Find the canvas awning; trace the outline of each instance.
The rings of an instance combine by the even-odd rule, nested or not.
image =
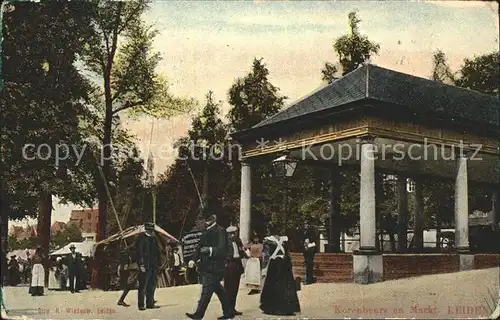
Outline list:
[[[17,258],[22,260],[23,262],[27,261],[28,255],[27,257],[27,253],[28,251],[31,258],[35,253],[36,250],[34,249],[17,249],[19,250],[14,250],[6,254],[7,259],[9,259],[13,256],[15,255],[17,260]]]
[[[95,251],[95,244],[97,244],[93,241],[84,241],[82,242],[72,242],[61,248],[51,253],[50,252],[50,256],[66,255],[71,253],[70,248],[71,245],[74,245],[77,252],[86,257],[91,257],[94,255]]]
[[[136,226],[132,226],[120,232],[109,237],[108,238],[97,243],[96,246],[103,244],[107,244],[134,236],[145,232],[145,228],[144,225],[140,225]],[[156,233],[172,241],[179,242],[176,238],[163,229],[156,224],[154,229]]]

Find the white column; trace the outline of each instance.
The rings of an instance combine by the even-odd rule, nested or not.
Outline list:
[[[361,159],[360,198],[360,249],[375,250],[376,240],[376,213],[375,178],[375,147],[372,140],[362,141],[361,150]]]
[[[250,241],[251,233],[251,193],[251,166],[247,163],[243,162],[241,169],[241,184],[240,207],[240,237],[244,245]]]
[[[455,245],[458,250],[469,250],[469,243],[468,216],[469,212],[468,203],[468,184],[467,163],[468,159],[461,155],[457,160],[457,170],[455,188]]]

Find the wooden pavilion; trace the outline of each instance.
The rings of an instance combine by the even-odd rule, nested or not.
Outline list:
[[[249,241],[252,203],[251,182],[252,165],[286,153],[299,161],[320,164],[331,169],[332,187],[330,217],[330,252],[317,255],[314,273],[325,281],[352,281],[363,284],[422,274],[450,272],[477,268],[498,266],[498,255],[473,255],[469,249],[468,213],[468,182],[485,184],[493,190],[492,201],[495,225],[499,222],[500,176],[500,102],[498,98],[473,91],[393,71],[370,64],[367,64],[313,93],[253,127],[233,134],[233,138],[242,146],[240,222],[240,235],[243,241]],[[382,254],[376,247],[376,171],[398,176],[399,220],[407,222],[399,231],[400,245],[406,246],[408,214],[406,188],[407,177],[415,181],[416,205],[415,235],[417,243],[422,241],[422,225],[418,223],[423,215],[422,178],[452,179],[455,183],[455,252],[445,254]],[[340,233],[337,223],[340,213],[339,171],[348,166],[355,166],[360,172],[360,249],[352,254],[339,253]],[[301,255],[294,255],[294,267],[302,264]],[[295,272],[302,272],[303,268],[296,267]]]

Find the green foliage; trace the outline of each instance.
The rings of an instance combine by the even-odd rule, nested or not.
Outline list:
[[[125,111],[134,116],[147,114],[149,115],[166,117],[185,111],[195,104],[193,99],[188,100],[176,98],[169,92],[167,81],[156,73],[156,68],[160,60],[160,55],[153,51],[152,45],[157,32],[142,19],[142,15],[148,8],[149,1],[140,0],[132,1],[116,1],[94,0],[88,3],[91,12],[88,33],[84,40],[85,44],[82,59],[86,68],[96,79],[100,79],[103,89],[95,91],[94,102],[103,104],[94,107],[94,111],[102,113],[103,125],[102,133],[99,137],[103,146],[103,158],[102,169],[106,183],[113,179],[115,159],[110,159],[111,152],[109,145],[113,142],[113,132],[120,112]],[[105,238],[108,211],[107,204],[109,200],[104,188],[102,179],[98,179],[98,194],[100,222],[99,226],[98,239]]]
[[[464,63],[458,72],[453,72],[448,64],[445,53],[441,50],[437,50],[434,54],[433,59],[433,71],[431,77],[432,80],[455,85],[488,94],[498,94],[499,90],[498,69],[500,62],[500,54],[496,52],[471,58],[464,59]],[[451,225],[454,220],[454,190],[453,183],[445,181],[435,181],[425,183],[424,192],[426,227],[434,227],[439,220],[443,225],[447,226]],[[492,209],[490,199],[491,191],[479,186],[470,185],[469,190],[469,206],[471,210],[479,210],[487,212]]]
[[[230,122],[231,128],[237,131],[249,128],[257,124],[263,120],[277,113],[283,106],[286,96],[278,96],[279,88],[271,84],[268,79],[269,71],[263,62],[262,59],[254,59],[251,73],[244,78],[238,78],[229,90],[229,102],[232,107],[229,112],[228,117]]]
[[[221,217],[227,214],[234,216],[234,212],[228,212],[224,209],[223,198],[226,183],[231,178],[231,172],[228,164],[227,143],[225,139],[227,135],[227,127],[221,120],[221,102],[216,102],[211,91],[207,93],[205,105],[201,112],[192,119],[192,124],[187,136],[179,139],[174,146],[179,149],[179,158],[161,178],[158,186],[157,219],[160,225],[176,235],[191,230],[197,221],[200,202],[194,183],[198,186],[200,193],[205,191],[204,195],[206,203],[216,209]],[[206,184],[209,188],[201,188]]]
[[[145,24],[142,15],[148,8],[149,1],[112,1],[94,0],[89,3],[91,10],[91,22],[82,56],[86,69],[102,79],[104,103],[106,107],[104,111],[115,115],[124,109],[135,115],[148,114],[162,117],[174,115],[178,112],[185,112],[194,105],[194,100],[188,100],[176,98],[168,91],[168,84],[165,78],[161,77],[155,72],[161,57],[158,52],[153,52],[153,41],[158,32],[151,26]]]
[[[78,226],[72,223],[68,223],[63,229],[51,234],[51,238],[50,243],[51,250],[55,250],[59,248],[63,247],[71,242],[79,242],[83,241],[82,233]]]
[[[339,62],[342,72],[342,76],[356,69],[371,58],[371,56],[378,53],[380,49],[380,45],[370,41],[366,35],[362,35],[359,30],[359,24],[361,21],[358,17],[356,12],[350,12],[348,16],[350,34],[343,35],[335,40],[333,47],[339,58]],[[325,67],[322,71],[323,76],[322,79],[330,83],[338,78],[337,72],[340,70],[332,63],[326,63]]]
[[[191,230],[196,220],[200,203],[196,192],[194,184],[188,170],[186,162],[181,160],[177,160],[170,166],[164,174],[160,176],[158,184],[157,203],[157,223],[163,228],[175,236],[179,236],[182,228],[184,232]],[[196,179],[198,185],[201,185],[201,179]]]
[[[15,250],[32,249],[33,249],[37,247],[39,243],[39,239],[36,237],[31,237],[20,240],[18,240],[14,237],[9,235],[8,240],[8,245],[9,251]]]
[[[447,59],[445,54],[442,50],[438,49],[433,55],[433,64],[432,71],[431,80],[449,84],[453,83],[455,80],[455,76],[451,70],[450,66],[448,64]]]
[[[180,149],[180,156],[184,158],[195,159],[199,159],[205,161],[211,160],[211,155],[217,157],[221,156],[224,151],[222,147],[227,134],[227,129],[221,118],[221,102],[214,102],[213,91],[209,91],[206,96],[206,103],[201,113],[194,117],[192,121],[191,127],[186,138],[179,140],[176,144]]]
[[[499,70],[500,60],[500,52],[494,52],[492,53],[483,55],[472,58],[466,58],[463,65],[458,72],[460,76],[455,82],[455,85],[488,94],[496,95],[500,94]]]
[[[131,155],[118,164],[116,185],[111,191],[113,195],[115,208],[118,214],[122,228],[125,229],[131,226],[143,223],[143,217],[146,212],[151,212],[152,203],[145,203],[145,195],[152,192],[144,188],[142,179],[144,172],[144,162],[139,156],[138,150],[134,149]],[[107,234],[113,234],[119,232],[119,228],[114,214],[110,216]]]
[[[93,198],[88,182],[88,167],[77,162],[74,152],[70,152],[67,158],[56,163],[55,154],[56,145],[64,143],[81,151],[84,135],[78,129],[80,119],[86,115],[84,103],[90,86],[74,65],[77,56],[81,51],[80,38],[88,21],[84,13],[85,3],[47,1],[39,4],[31,3],[22,3],[10,4],[15,9],[5,13],[4,19],[5,23],[3,49],[5,87],[0,96],[0,109],[3,119],[0,131],[2,142],[2,171],[8,196],[10,218],[21,218],[28,214],[32,217],[36,212],[38,194],[43,190],[47,190],[61,198],[80,204],[92,202]],[[37,158],[28,161],[22,154],[23,147],[29,143],[35,144],[35,148],[44,143],[51,147],[52,155],[46,154],[47,160]]]

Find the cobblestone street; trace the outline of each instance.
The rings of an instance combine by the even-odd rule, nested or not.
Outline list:
[[[346,317],[379,318],[415,318],[419,319],[482,318],[488,317],[492,311],[493,297],[499,291],[499,268],[465,272],[427,276],[368,285],[344,284],[315,284],[303,287],[299,294],[302,311],[296,318],[342,318]],[[193,311],[199,297],[200,287],[196,285],[182,287],[158,289],[156,295],[160,309],[138,311],[136,305],[136,291],[132,291],[126,300],[131,306],[127,308],[116,306],[120,292],[87,291],[77,294],[50,291],[44,297],[32,297],[28,295],[26,287],[6,287],[4,292],[9,315],[14,318],[25,316],[32,319],[118,319],[122,320],[137,319],[187,319],[183,313]],[[262,314],[259,308],[259,295],[247,295],[247,290],[243,288],[239,293],[237,307],[244,314],[238,319],[261,319],[270,318]],[[204,319],[215,319],[221,315],[220,305],[215,295]]]

